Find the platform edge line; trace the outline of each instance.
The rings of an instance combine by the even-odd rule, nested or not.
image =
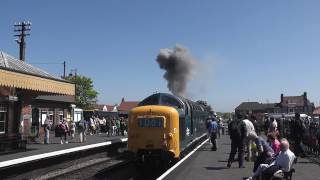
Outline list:
[[[193,150],[186,156],[173,166],[164,173],[159,177],[155,180],[162,180],[170,173],[174,170],[187,159],[202,146],[210,139],[207,139],[203,142]]]

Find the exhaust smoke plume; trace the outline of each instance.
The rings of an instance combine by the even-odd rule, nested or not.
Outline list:
[[[161,69],[163,69],[166,71],[163,77],[167,80],[168,84],[167,86],[170,91],[175,95],[181,96],[185,96],[186,94],[186,90],[188,81],[191,80],[196,62],[196,61],[192,56],[188,49],[180,45],[175,45],[177,46],[172,49],[161,49],[156,59]]]

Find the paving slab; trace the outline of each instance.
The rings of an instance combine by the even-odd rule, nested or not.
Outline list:
[[[73,148],[81,146],[87,146],[85,145],[95,144],[108,141],[116,142],[120,142],[120,139],[127,138],[124,136],[108,136],[105,134],[103,134],[87,135],[87,141],[82,143],[79,142],[79,137],[76,133],[75,139],[71,139],[69,135],[68,139],[69,143],[67,144],[60,144],[60,138],[58,137],[54,137],[54,134],[50,134],[50,144],[37,143],[33,144],[27,144],[27,150],[25,151],[16,152],[5,154],[1,154],[0,157],[0,162],[30,156],[46,153],[62,150]]]
[[[229,136],[225,135],[218,139],[218,146],[219,146],[217,151],[211,151],[211,144],[207,142],[202,146],[191,156],[173,171],[167,176],[163,179],[170,180],[182,179],[187,180],[239,180],[252,175],[253,162],[249,162],[245,161],[244,166],[245,164],[246,168],[238,168],[238,162],[234,162],[230,169],[226,167],[229,154],[231,147],[231,142]],[[293,179],[302,180],[320,180],[320,166],[306,158],[299,158],[297,164],[295,164],[296,173],[294,173]]]

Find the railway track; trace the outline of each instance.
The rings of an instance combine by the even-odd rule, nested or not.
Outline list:
[[[139,163],[123,151],[126,149],[126,143],[118,143],[113,146],[108,146],[103,148],[93,149],[89,151],[78,152],[74,154],[54,157],[49,159],[45,159],[16,167],[12,167],[9,171],[15,171],[15,175],[7,175],[4,179],[22,179],[45,180],[84,179],[120,180],[126,180],[155,179],[163,174],[170,167],[166,166],[162,166],[161,162],[148,161],[143,163]],[[204,138],[199,138],[198,142],[194,142],[185,153],[187,154],[195,148],[195,145],[202,142]]]
[[[51,180],[74,180],[78,179],[93,180],[126,180],[131,179],[129,180],[151,179],[155,179],[161,175],[166,169],[158,170],[157,165],[153,164],[146,164],[143,166],[139,165],[136,161],[127,159],[123,157],[113,159],[102,159],[104,158],[97,159],[93,159],[91,164],[82,167],[81,168],[82,164],[74,165],[80,168],[75,168],[72,166],[67,169],[63,171],[53,172],[48,173],[46,176],[35,178],[38,180],[50,179]],[[56,175],[53,178],[47,178],[50,174]],[[86,164],[91,163],[89,162],[85,162]]]
[[[50,179],[54,180],[75,179],[81,179],[92,180],[90,179],[97,180],[95,179],[102,180],[131,180],[152,179],[156,179],[168,170],[171,166],[164,167],[160,164],[153,161],[148,162],[144,162],[143,164],[139,163],[135,160],[123,154],[122,153],[119,157],[111,159],[104,159],[98,158],[95,160],[91,160],[94,162],[87,166],[70,171]],[[203,137],[198,139],[198,141],[193,143],[184,153],[186,155],[193,151],[198,145],[202,144],[206,139],[204,135]],[[85,163],[90,163],[89,161]],[[80,164],[76,166],[81,166]]]

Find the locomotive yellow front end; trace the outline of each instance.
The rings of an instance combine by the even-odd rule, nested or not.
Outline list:
[[[167,159],[178,158],[180,154],[179,137],[179,115],[176,109],[172,107],[167,106],[155,105],[149,105],[137,107],[130,111],[129,117],[128,128],[128,150],[135,153],[138,158],[142,158],[151,157],[155,156],[156,158]]]

